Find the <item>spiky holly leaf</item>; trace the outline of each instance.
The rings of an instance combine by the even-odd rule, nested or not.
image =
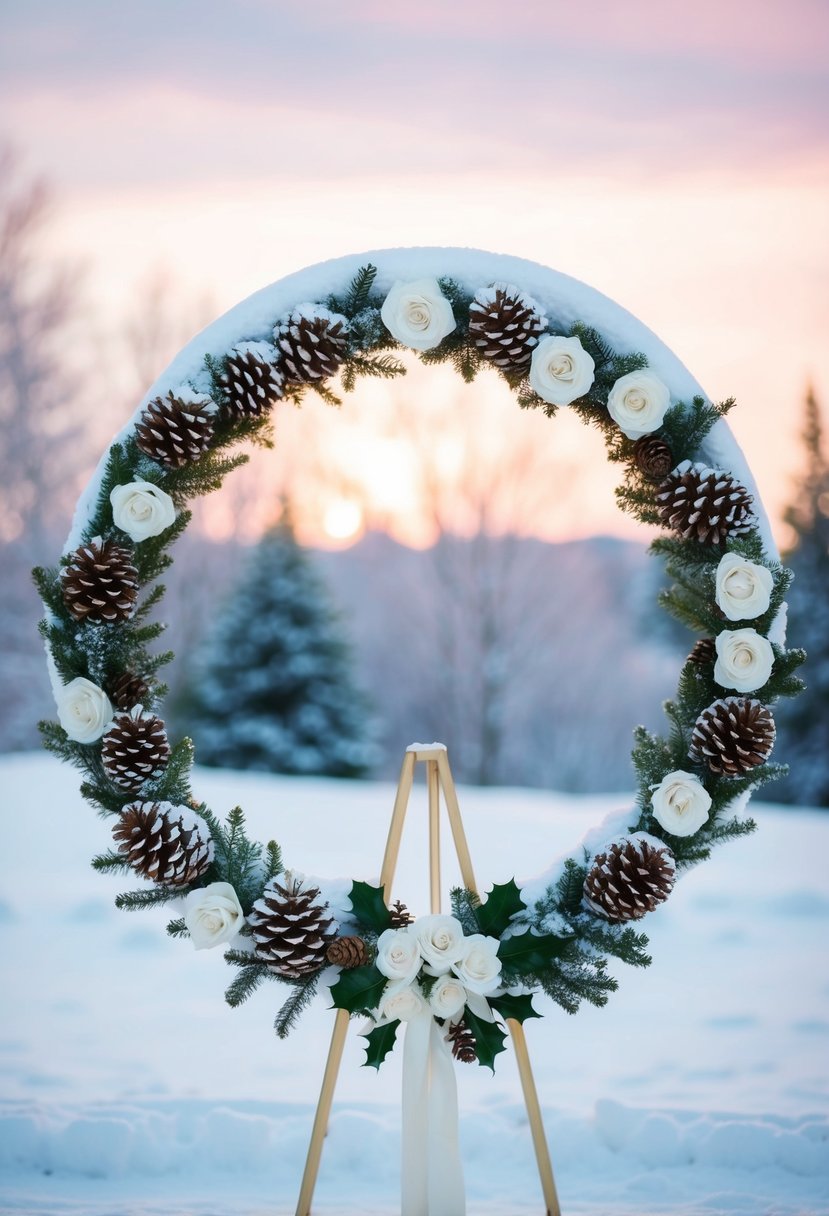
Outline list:
[[[400,1024],[399,1019],[384,1024],[376,1026],[369,1032],[361,1036],[367,1040],[366,1055],[364,1066],[371,1066],[378,1069],[387,1055],[394,1047],[397,1031]]]
[[[475,1050],[477,1059],[480,1065],[488,1067],[494,1072],[494,1062],[496,1055],[505,1050],[506,1034],[497,1023],[487,1021],[477,1016],[466,1006],[464,1012],[464,1021],[475,1038]]]
[[[475,915],[481,933],[499,938],[509,924],[513,916],[527,907],[513,878],[506,884],[495,884],[484,902],[475,908]]]
[[[387,981],[385,977],[373,963],[365,966],[342,971],[339,979],[330,989],[334,1007],[344,1009],[350,1013],[369,1012],[377,1007]]]
[[[501,941],[498,950],[498,955],[505,969],[518,974],[536,973],[546,968],[553,959],[561,957],[567,947],[567,940],[550,934],[539,934],[529,930],[512,936]]]
[[[350,898],[355,918],[362,925],[379,933],[390,927],[391,917],[385,902],[382,888],[360,881],[353,881]]]
[[[487,998],[491,1007],[497,1011],[504,1018],[510,1018],[521,1023],[530,1018],[541,1018],[542,1015],[535,1010],[532,1004],[531,994],[520,994],[502,993],[504,994]]]

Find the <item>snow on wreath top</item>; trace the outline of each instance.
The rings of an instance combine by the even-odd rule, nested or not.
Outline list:
[[[459,1058],[491,1066],[505,1039],[497,1019],[536,1017],[531,995],[539,989],[572,1013],[583,999],[600,1006],[617,984],[605,969],[608,954],[640,967],[649,964],[646,937],[632,926],[669,896],[677,873],[708,856],[713,845],[754,829],[743,813],[751,791],[784,771],[769,761],[776,731],[769,705],[802,687],[794,671],[805,656],[784,646],[785,592],[792,576],[778,562],[750,473],[722,418],[733,403],[713,404],[658,340],[628,314],[583,285],[531,263],[473,251],[403,249],[311,268],[251,298],[205,331],[173,363],[105,455],[80,505],[60,568],[34,572],[47,612],[42,625],[60,722],[42,725],[46,747],[84,770],[83,795],[113,822],[113,849],[93,859],[95,869],[139,874],[147,883],[115,900],[124,909],[177,904],[167,931],[201,949],[222,944],[236,973],[225,995],[236,1006],[268,979],[289,989],[274,1028],[283,1037],[322,982],[338,1008],[371,1017],[366,1062],[379,1067],[401,1023],[430,1008]],[[453,915],[412,918],[400,902],[389,908],[382,889],[356,880],[347,891],[285,870],[278,845],[249,840],[240,808],[221,823],[190,791],[193,746],[187,738],[171,748],[158,709],[164,690],[157,673],[172,656],[149,649],[163,627],[149,618],[164,592],[157,579],[172,560],[166,550],[187,525],[189,498],[213,490],[246,457],[227,453],[242,440],[270,443],[269,410],[281,398],[297,403],[309,388],[334,403],[333,377],[347,393],[362,374],[393,378],[405,371],[392,352],[412,348],[426,364],[450,362],[467,382],[486,364],[503,376],[524,409],[570,409],[603,431],[610,460],[622,465],[619,506],[666,533],[652,544],[674,581],[661,603],[700,636],[682,668],[665,738],[635,730],[636,804],[593,830],[573,852],[531,883],[495,885],[483,902],[464,890],[453,892]]]

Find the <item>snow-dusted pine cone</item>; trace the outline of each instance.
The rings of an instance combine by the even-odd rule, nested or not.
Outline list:
[[[225,390],[229,412],[236,417],[257,417],[270,409],[283,395],[284,375],[278,366],[279,354],[274,346],[264,341],[241,343],[235,346],[225,359],[224,370],[220,378]]]
[[[344,969],[351,969],[366,965],[368,958],[366,944],[363,939],[358,936],[337,937],[327,948],[326,957],[328,962]]]
[[[667,845],[643,833],[636,833],[630,837],[613,843],[606,850],[595,857],[584,883],[584,903],[592,911],[613,923],[620,923],[639,919],[669,897],[675,881],[675,862],[673,854]]]
[[[177,806],[167,802],[137,801],[126,805],[112,833],[119,850],[137,873],[162,885],[183,886],[191,884],[204,874],[213,859],[213,845],[207,823],[188,806]]]
[[[674,456],[669,446],[664,440],[652,435],[644,435],[637,440],[634,446],[634,458],[637,466],[646,478],[652,481],[661,482],[665,479],[674,467]]]
[[[405,904],[398,900],[389,908],[390,918],[390,927],[396,929],[403,928],[414,922],[415,918],[408,910]]]
[[[255,904],[248,919],[252,932],[256,956],[268,965],[269,969],[287,978],[297,978],[315,971],[325,965],[327,950],[335,935],[332,930],[334,919],[326,916],[327,905],[317,887],[303,887],[301,882],[285,875],[283,881],[275,877],[266,886],[262,896]]]
[[[131,792],[137,792],[147,780],[161,772],[166,767],[171,754],[164,723],[160,718],[137,709],[131,712],[116,714],[102,741],[102,763],[110,779],[120,787]]]
[[[132,561],[132,550],[111,540],[103,541],[99,536],[75,550],[61,574],[61,589],[65,605],[75,619],[99,624],[119,622],[130,618],[134,613],[138,595],[138,572]]]
[[[149,683],[142,677],[129,671],[122,674],[111,682],[107,690],[111,702],[118,710],[129,711],[138,705],[145,704],[150,692]]]
[[[281,354],[281,365],[287,381],[294,384],[319,383],[335,375],[347,354],[347,338],[348,322],[346,318],[315,305],[301,305],[274,332],[275,343]]]
[[[135,428],[137,446],[152,459],[171,469],[176,469],[195,461],[210,447],[215,426],[215,406],[209,397],[199,394],[177,396],[171,391],[164,398],[158,397],[151,401],[143,412]]]
[[[695,643],[690,652],[686,661],[694,662],[699,665],[711,664],[715,661],[716,655],[716,648],[714,638],[700,638]]]
[[[534,349],[547,324],[547,318],[540,304],[516,287],[502,283],[477,291],[470,307],[469,334],[480,354],[500,368],[506,369],[527,367]]]
[[[750,530],[755,520],[752,495],[727,472],[713,470],[702,464],[684,461],[662,482],[657,491],[657,501],[663,523],[685,538],[712,545],[721,545],[728,537],[740,535]]]
[[[465,1022],[462,1020],[454,1024],[449,1025],[446,1038],[451,1047],[453,1057],[461,1062],[468,1063],[476,1062],[476,1041],[474,1035]]]
[[[694,762],[704,764],[714,773],[726,776],[738,776],[766,762],[774,746],[776,728],[772,713],[759,701],[750,697],[730,696],[716,701],[701,712],[693,728],[689,756]]]

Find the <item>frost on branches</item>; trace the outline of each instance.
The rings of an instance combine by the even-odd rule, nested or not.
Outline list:
[[[296,539],[287,520],[268,532],[252,551],[247,568],[194,660],[194,674],[186,695],[186,715],[198,741],[197,760],[205,765],[287,773],[355,777],[363,775],[373,766],[374,752],[364,699],[354,683],[350,653],[325,588]]]

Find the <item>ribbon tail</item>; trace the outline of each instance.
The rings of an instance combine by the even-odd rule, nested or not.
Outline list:
[[[406,1023],[403,1062],[401,1192],[401,1216],[464,1216],[466,1210],[464,1186],[459,1147],[459,1122],[456,1078],[450,1051],[432,1014],[427,1012]]]

